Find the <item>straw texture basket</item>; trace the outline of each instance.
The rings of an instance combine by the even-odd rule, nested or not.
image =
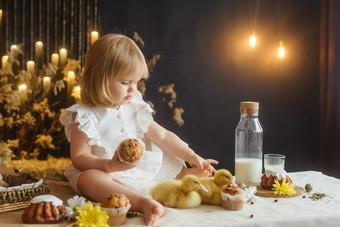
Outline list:
[[[47,194],[51,191],[50,190],[47,184],[44,183],[37,187],[19,190],[0,192],[0,206],[4,205],[5,204],[16,204],[24,202],[28,202],[34,197],[38,195]],[[17,175],[2,174],[3,181],[4,181],[11,187],[20,185],[25,184],[34,183],[38,181],[39,180],[26,173],[19,173],[21,174]]]

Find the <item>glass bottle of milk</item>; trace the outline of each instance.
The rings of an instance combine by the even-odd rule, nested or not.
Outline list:
[[[235,131],[235,179],[237,183],[243,183],[247,184],[256,183],[260,182],[262,174],[262,161],[263,139],[263,132],[262,128],[258,119],[259,107],[259,102],[241,102],[240,107],[241,114],[241,118],[239,122]]]

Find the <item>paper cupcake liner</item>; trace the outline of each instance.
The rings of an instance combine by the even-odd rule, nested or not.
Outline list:
[[[123,208],[106,208],[102,207],[102,209],[106,211],[109,216],[121,214],[126,214],[130,208],[131,206],[131,204],[129,204],[129,205]]]
[[[245,193],[240,194],[236,195],[230,195],[227,193],[225,193],[221,191],[221,196],[222,200],[226,200],[229,199],[231,201],[237,201],[242,200],[240,201],[245,201],[246,199]]]
[[[125,161],[121,158],[120,153],[121,152],[116,151],[118,154],[118,160],[123,163],[127,164],[131,163],[126,161]]]

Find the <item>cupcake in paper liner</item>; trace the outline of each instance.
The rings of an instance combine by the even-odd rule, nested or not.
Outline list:
[[[110,197],[103,201],[101,205],[102,209],[106,211],[108,216],[109,216],[108,224],[111,226],[115,226],[122,225],[125,223],[127,213],[131,206],[129,199],[124,195],[122,194],[112,194]]]
[[[244,205],[246,199],[245,192],[236,185],[234,184],[231,184],[224,186],[221,190],[222,205],[225,209],[235,211],[243,209]]]

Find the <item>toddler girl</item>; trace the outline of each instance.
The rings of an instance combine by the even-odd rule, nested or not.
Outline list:
[[[133,40],[123,35],[113,34],[107,34],[102,37],[92,44],[86,56],[81,82],[81,97],[82,105],[76,104],[66,109],[60,120],[65,127],[66,138],[70,141],[70,156],[72,163],[65,172],[71,187],[76,191],[96,201],[101,202],[113,193],[123,193],[131,200],[131,211],[140,212],[144,214],[146,225],[152,225],[157,220],[164,215],[164,207],[156,201],[151,199],[147,194],[138,192],[147,184],[156,180],[165,180],[180,178],[189,173],[201,176],[209,176],[216,170],[210,165],[218,162],[211,159],[204,159],[198,155],[173,133],[167,130],[155,122],[152,117],[152,110],[148,104],[142,100],[142,96],[137,89],[137,84],[139,80],[148,78],[149,73],[145,59],[141,51]],[[145,145],[145,150],[140,160],[133,163],[124,163],[118,160],[116,150],[121,141],[130,138],[134,138],[143,141]],[[188,162],[193,168],[186,168],[184,161]]]

